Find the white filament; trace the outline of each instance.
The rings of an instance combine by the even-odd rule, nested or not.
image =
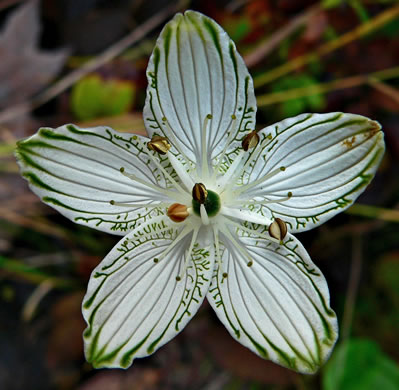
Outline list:
[[[147,155],[153,162],[170,181],[175,188],[179,192],[184,196],[188,196],[188,200],[189,198],[189,194],[185,191],[183,189],[172,177],[164,168],[154,157],[151,152],[146,152]],[[144,151],[145,151],[145,146],[139,137],[137,138],[138,142]]]

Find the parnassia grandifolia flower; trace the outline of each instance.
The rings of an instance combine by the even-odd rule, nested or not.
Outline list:
[[[108,127],[82,128],[69,124],[56,129],[42,128],[36,134],[18,144],[17,154],[22,174],[29,182],[31,189],[45,202],[75,222],[107,232],[124,236],[92,273],[82,308],[87,325],[84,335],[86,358],[96,367],[129,367],[134,358],[150,355],[179,333],[194,315],[206,297],[220,319],[234,338],[260,356],[300,372],[313,374],[329,356],[337,338],[337,318],[329,303],[329,294],[325,278],[293,234],[314,228],[350,206],[374,176],[384,150],[383,134],[378,123],[362,116],[337,112],[325,114],[303,114],[255,131],[256,101],[251,77],[234,44],[218,24],[200,13],[188,11],[183,15],[178,13],[163,29],[151,57],[147,71],[149,85],[144,110],[144,118],[149,138],[117,132]]]

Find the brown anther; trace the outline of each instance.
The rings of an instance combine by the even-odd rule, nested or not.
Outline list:
[[[196,183],[193,188],[192,191],[192,193],[193,199],[201,204],[204,204],[206,200],[208,195],[208,191],[206,189],[205,185],[201,183]]]
[[[158,136],[154,136],[147,144],[148,149],[163,155],[166,154],[171,147],[166,137]]]
[[[167,216],[174,222],[182,222],[187,218],[189,214],[187,210],[187,206],[178,203],[174,203],[168,208],[167,212]]]
[[[253,130],[242,139],[242,149],[243,147],[244,151],[248,151],[251,147],[252,148],[256,147],[259,142],[260,139],[258,133],[254,130]]]
[[[280,241],[280,242],[284,239],[287,234],[287,226],[285,222],[279,218],[275,218],[275,219],[270,225],[268,230],[271,237],[272,237]]]

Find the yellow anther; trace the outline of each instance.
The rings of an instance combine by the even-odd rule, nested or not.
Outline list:
[[[254,130],[253,130],[243,138],[242,143],[242,149],[243,147],[244,151],[248,151],[251,147],[252,148],[256,147],[259,142],[260,139],[258,133]]]
[[[147,144],[148,149],[149,149],[163,155],[166,154],[171,147],[166,137],[158,136],[154,136]]]
[[[201,183],[196,183],[193,188],[192,191],[192,193],[193,199],[201,204],[204,204],[206,200],[208,195],[208,191],[206,189],[205,185]]]
[[[275,218],[275,219],[270,225],[268,230],[271,237],[275,238],[276,239],[281,242],[285,237],[287,234],[287,226],[285,222],[279,218]]]
[[[179,223],[177,222],[182,222],[187,218],[189,214],[187,210],[187,206],[178,203],[174,203],[168,208],[167,212],[167,216],[173,221]]]

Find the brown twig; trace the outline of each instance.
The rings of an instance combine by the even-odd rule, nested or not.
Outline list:
[[[355,40],[360,38],[377,29],[385,25],[399,16],[399,5],[396,5],[381,13],[371,20],[342,35],[337,38],[319,46],[318,48],[310,53],[300,56],[259,76],[253,79],[255,87],[259,87],[264,85],[309,63],[333,51],[346,45]]]
[[[375,78],[370,78],[369,81],[370,86],[374,87],[374,88],[388,96],[397,103],[399,104],[399,90]]]
[[[29,101],[26,101],[7,109],[0,113],[0,124],[9,121],[26,114],[57,96],[59,94],[63,92],[87,74],[93,71],[114,58],[129,47],[144,37],[161,23],[179,8],[180,2],[167,7],[154,15],[122,39],[107,49],[99,55],[86,63],[80,68],[73,71],[46,89],[41,93],[37,95]]]
[[[326,93],[342,89],[351,88],[367,84],[376,86],[376,80],[386,80],[386,79],[399,77],[399,67],[395,67],[367,74],[357,75],[335,80],[329,82],[316,84],[304,87],[294,88],[287,90],[269,93],[257,96],[257,103],[258,107],[284,102],[291,99],[295,99],[316,94]],[[384,93],[388,93],[385,87]],[[392,96],[392,90],[391,92],[390,96]]]
[[[21,2],[30,1],[28,0],[4,0],[0,1],[0,11],[2,11],[4,9],[9,8],[9,7]]]
[[[22,226],[29,229],[42,233],[46,235],[53,236],[57,237],[65,241],[70,241],[69,235],[63,230],[58,227],[51,224],[43,220],[35,219],[21,215],[14,211],[8,209],[4,207],[0,207],[0,218],[9,222],[16,225]]]

